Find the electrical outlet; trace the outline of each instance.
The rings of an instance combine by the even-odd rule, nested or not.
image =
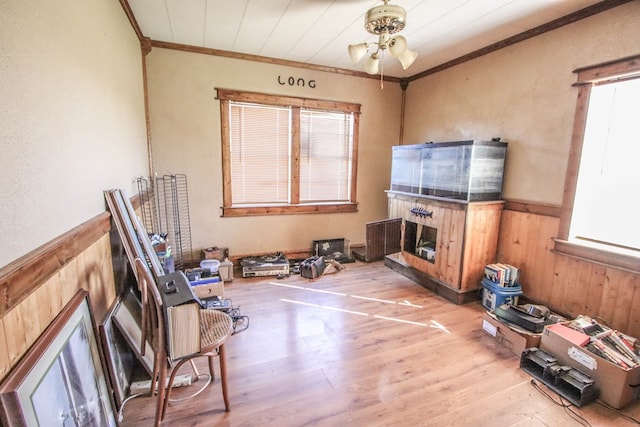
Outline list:
[[[151,380],[145,380],[132,383],[130,387],[130,395],[138,394],[142,394],[149,393],[151,385]],[[185,374],[183,375],[179,375],[175,377],[173,387],[175,388],[180,387],[187,386],[191,385],[191,375]],[[166,384],[168,383],[168,377]]]

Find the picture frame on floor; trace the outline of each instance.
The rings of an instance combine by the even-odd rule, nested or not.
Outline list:
[[[95,333],[94,324],[87,291],[81,289],[70,301],[47,328],[7,377],[0,387],[0,421],[5,427],[26,426],[52,426],[71,425],[116,426],[116,419],[112,402],[110,398]]]
[[[116,308],[113,313],[112,319],[114,324],[124,337],[150,378],[153,373],[153,363],[155,354],[149,343],[145,342],[144,352],[142,351],[141,340],[142,336],[141,323],[141,303],[134,294],[132,289],[122,296],[121,302]]]
[[[150,379],[149,375],[142,367],[134,351],[128,343],[126,338],[120,330],[114,323],[113,315],[121,309],[122,300],[118,297],[105,316],[99,326],[99,333],[104,356],[105,365],[113,393],[116,409],[120,410],[126,399],[130,394],[130,386],[134,381]]]

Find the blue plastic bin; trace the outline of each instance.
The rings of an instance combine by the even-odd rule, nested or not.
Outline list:
[[[488,310],[493,311],[497,307],[503,304],[518,305],[518,296],[522,295],[522,289],[520,285],[508,287],[503,287],[487,279],[482,279],[481,286],[482,284],[482,305]]]

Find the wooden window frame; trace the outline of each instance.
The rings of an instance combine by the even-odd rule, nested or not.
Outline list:
[[[222,217],[230,217],[264,215],[306,214],[319,213],[344,213],[357,211],[356,185],[357,177],[360,104],[349,103],[336,101],[248,92],[218,88],[216,97],[220,102],[222,153],[223,195]],[[305,108],[346,113],[353,113],[354,128],[353,139],[352,164],[350,182],[350,198],[349,202],[307,203],[300,203],[300,187],[299,183],[300,159],[300,134],[294,130],[299,129],[299,115],[294,114],[293,133],[292,170],[290,179],[292,184],[292,198],[291,203],[284,205],[232,206],[232,186],[230,162],[231,156],[230,147],[229,102],[241,102],[277,106],[291,107],[295,109]]]
[[[578,87],[577,100],[569,157],[559,224],[558,237],[554,243],[554,252],[583,259],[604,265],[611,266],[635,272],[640,272],[640,258],[632,254],[623,253],[616,251],[609,245],[590,245],[577,243],[569,240],[569,234],[574,205],[584,137],[586,125],[591,88],[596,84],[621,79],[640,74],[640,55],[578,69],[574,71],[577,75],[577,82],[573,85]]]

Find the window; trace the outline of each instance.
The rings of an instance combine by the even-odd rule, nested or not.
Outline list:
[[[633,270],[640,270],[640,227],[637,222],[640,202],[637,196],[640,186],[640,169],[637,164],[640,154],[640,68],[637,58],[629,58],[614,63],[578,70],[578,98],[572,144],[561,216],[559,239],[555,244],[558,251]]]
[[[223,162],[223,216],[233,216],[302,213],[356,212],[356,186],[358,129],[360,105],[292,97],[285,97],[217,89],[221,110]]]

